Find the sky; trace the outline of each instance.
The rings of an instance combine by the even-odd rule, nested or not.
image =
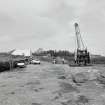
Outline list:
[[[103,0],[0,0],[0,51],[8,51],[14,49],[32,49],[33,51],[39,48],[47,49],[68,50],[73,52],[75,49],[75,31],[74,24],[76,21],[79,25],[82,37],[89,51],[94,54],[98,54],[105,55],[105,25],[105,1]]]

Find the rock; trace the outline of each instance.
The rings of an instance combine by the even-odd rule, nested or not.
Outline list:
[[[78,73],[72,76],[72,78],[73,82],[78,83],[84,83],[89,80],[88,79],[88,78],[86,74],[82,73]]]
[[[72,78],[73,82],[78,83],[83,83],[87,81],[96,80],[97,80],[98,77],[100,77],[100,72],[97,70],[87,70],[89,71],[77,73],[73,75],[72,74]]]
[[[39,103],[32,103],[32,105],[42,105]]]
[[[66,77],[64,76],[59,76],[58,79],[66,79]]]
[[[77,102],[76,100],[77,105],[84,105],[89,103],[89,99],[85,96],[84,95],[80,95],[78,98]]]
[[[87,75],[88,75],[88,79],[91,80],[97,80],[97,76],[98,78],[100,76],[100,72],[98,70],[94,69],[92,70],[88,70]]]
[[[100,84],[104,84],[105,86],[105,77],[101,75],[97,78],[97,80]]]
[[[79,93],[79,91],[76,86],[73,86],[72,84],[64,82],[61,82],[60,84],[61,90],[59,90],[63,93],[68,93],[75,92]]]

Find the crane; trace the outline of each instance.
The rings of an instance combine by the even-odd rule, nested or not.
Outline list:
[[[74,24],[75,28],[76,40],[76,48],[74,56],[75,62],[77,65],[86,65],[90,63],[90,54],[87,50],[87,47],[84,45],[81,35],[78,23],[76,23]]]

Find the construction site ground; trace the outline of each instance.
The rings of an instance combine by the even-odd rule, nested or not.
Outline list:
[[[64,64],[53,64],[45,62],[44,62],[39,65],[28,65],[26,68],[16,69],[12,71],[8,71],[0,73],[0,105],[105,105],[105,79],[104,77],[105,73],[105,69],[104,65],[100,65],[85,67],[69,67],[68,65]]]

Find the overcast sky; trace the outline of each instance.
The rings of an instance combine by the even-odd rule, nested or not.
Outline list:
[[[13,49],[26,49],[31,48],[32,50],[36,50],[37,48],[52,49],[66,49],[72,51],[74,51],[75,47],[75,37],[74,22],[78,22],[80,27],[82,36],[86,45],[91,53],[101,54],[105,54],[105,1],[103,0],[0,0],[0,51],[7,51]]]

